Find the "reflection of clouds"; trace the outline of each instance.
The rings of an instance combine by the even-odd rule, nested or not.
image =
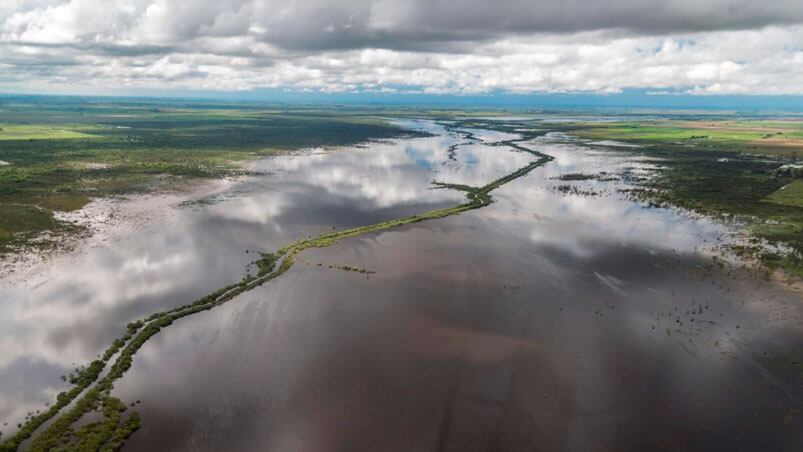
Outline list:
[[[122,228],[105,241],[95,240],[73,253],[41,265],[29,278],[0,288],[0,351],[0,381],[15,383],[0,389],[0,413],[38,408],[49,398],[41,381],[24,376],[32,366],[17,365],[23,360],[38,363],[36,367],[51,385],[75,363],[87,363],[124,330],[125,323],[162,308],[183,304],[241,277],[243,266],[253,259],[243,251],[265,249],[293,240],[296,234],[307,234],[310,227],[358,224],[377,221],[379,209],[407,206],[426,210],[430,204],[463,202],[465,194],[450,190],[431,190],[431,182],[447,157],[447,148],[461,137],[443,133],[443,128],[430,123],[409,123],[413,127],[441,134],[437,136],[373,143],[363,148],[327,151],[305,151],[263,160],[254,168],[272,175],[240,181],[208,198],[213,203],[175,210],[174,204],[151,203],[148,208],[161,210],[162,215],[139,226]],[[465,174],[472,182],[477,174],[494,172],[503,166],[494,166],[493,155],[502,154],[502,148],[487,152],[476,150],[476,162],[449,169],[449,174],[456,179]]]
[[[487,143],[497,143],[502,141],[515,139],[519,137],[518,135],[506,132],[494,130],[471,128],[460,128],[456,130],[469,132],[473,134],[475,138],[477,138]]]
[[[316,150],[275,157],[256,163],[256,169],[275,175],[231,185],[225,193],[216,193],[218,203],[171,213],[168,217],[136,230],[127,230],[117,238],[105,243],[44,266],[36,277],[1,292],[6,314],[0,322],[0,345],[4,351],[0,356],[0,378],[13,377],[7,365],[23,357],[33,357],[61,368],[90,360],[125,323],[159,307],[184,303],[238,276],[249,259],[239,254],[243,249],[264,247],[264,237],[273,237],[272,243],[286,241],[306,224],[324,224],[331,221],[331,210],[368,211],[397,206],[463,201],[465,194],[449,190],[431,190],[431,180],[481,185],[528,163],[533,158],[526,154],[480,144],[469,144],[458,149],[456,162],[448,161],[446,153],[449,146],[461,138],[430,122],[407,121],[402,125],[439,134],[435,136],[373,143],[364,148],[328,151]],[[484,139],[495,141],[512,138],[512,134],[489,132],[477,134]],[[297,216],[309,210],[326,212],[313,219]]]
[[[31,404],[31,400],[43,401],[48,400],[53,396],[52,391],[43,388],[52,383],[47,376],[57,373],[62,370],[60,366],[54,366],[42,360],[25,357],[20,357],[7,365],[9,369],[8,373],[24,380],[27,384],[21,385],[13,379],[0,378],[0,418],[4,423],[8,419],[16,419],[24,417],[28,411],[41,408],[41,402],[35,408]]]
[[[431,190],[430,184],[434,176],[428,169],[436,166],[446,158],[446,150],[453,141],[448,135],[415,139],[375,143],[366,149],[338,150],[310,155],[298,155],[280,156],[264,161],[259,169],[271,172],[279,171],[294,181],[317,187],[332,195],[343,198],[365,209],[390,207],[402,204],[446,202],[463,198],[458,194],[443,190]]]
[[[263,161],[257,169],[284,175],[294,180],[317,187],[332,195],[339,196],[366,209],[374,209],[412,203],[435,203],[463,200],[462,194],[447,190],[430,190],[433,179],[443,182],[482,185],[525,165],[532,160],[532,156],[502,148],[476,144],[465,144],[456,151],[456,161],[447,161],[447,148],[462,139],[446,133],[442,127],[416,121],[405,121],[404,125],[433,133],[442,134],[432,137],[386,141],[374,143],[367,149],[338,150],[322,153],[280,156]],[[489,132],[486,138],[492,141],[514,138],[514,134]]]
[[[464,201],[465,194],[450,190],[431,190],[431,180],[480,186],[533,161],[532,155],[477,143],[459,147],[452,162],[447,157],[448,146],[462,139],[431,123],[410,122],[411,126],[441,134],[437,136],[378,142],[364,148],[301,152],[267,159],[256,164],[256,169],[272,174],[232,184],[225,193],[218,193],[214,203],[191,209],[170,210],[169,214],[138,229],[125,230],[119,237],[43,265],[31,279],[0,290],[0,382],[15,382],[10,386],[0,386],[0,414],[21,408],[39,407],[46,399],[42,381],[25,376],[34,371],[48,376],[50,384],[73,363],[87,363],[124,330],[125,323],[160,308],[183,304],[241,277],[243,267],[254,258],[243,251],[267,249],[287,242],[314,227],[375,222],[380,209],[410,206],[425,210],[433,204]],[[635,243],[651,247],[692,249],[703,236],[712,236],[719,230],[712,224],[689,220],[663,209],[643,209],[618,195],[595,197],[562,196],[545,188],[554,183],[550,178],[568,172],[616,172],[627,166],[640,170],[652,162],[614,151],[593,150],[547,140],[534,140],[531,145],[557,159],[494,192],[493,196],[514,205],[513,209],[503,201],[481,211],[483,215],[499,220],[500,230],[513,230],[536,243],[561,249],[586,259],[615,243]],[[553,281],[571,281],[566,271],[545,261],[540,267]],[[611,193],[623,183],[586,181],[573,184]],[[436,336],[447,341],[467,338],[447,329],[448,334]],[[488,134],[487,139],[511,139],[512,135]]]
[[[228,219],[251,223],[266,224],[274,220],[281,213],[289,207],[287,198],[284,194],[273,191],[268,191],[251,196],[237,197],[225,203],[214,205],[209,208],[209,212],[220,217]]]
[[[657,249],[671,248],[684,251],[692,251],[706,239],[711,242],[724,235],[723,228],[712,221],[700,220],[691,221],[678,213],[667,209],[645,208],[623,198],[616,190],[627,187],[623,182],[576,181],[564,182],[551,179],[565,173],[621,173],[625,166],[639,172],[650,164],[649,160],[614,151],[607,152],[596,150],[588,153],[585,147],[546,140],[535,140],[528,145],[555,157],[554,161],[538,169],[530,176],[500,188],[495,196],[507,198],[521,209],[492,209],[493,215],[509,224],[519,224],[522,229],[529,230],[528,236],[533,242],[562,249],[577,257],[589,258],[607,248],[601,244],[637,244]],[[581,189],[602,192],[601,196],[562,195],[545,187],[559,184],[574,185]],[[534,177],[547,182],[535,189],[527,181]],[[543,220],[534,224],[532,216],[533,212]]]
[[[42,408],[43,403],[52,401],[52,391],[46,390],[45,385],[61,387],[58,375],[68,373],[74,364],[86,364],[104,349],[111,339],[122,333],[127,322],[166,305],[184,303],[209,289],[209,281],[216,285],[229,277],[231,271],[220,266],[214,254],[187,231],[170,221],[155,228],[131,232],[131,237],[114,242],[113,246],[102,245],[70,254],[62,259],[44,264],[34,277],[15,286],[0,290],[0,301],[4,313],[0,321],[0,381],[14,384],[0,387],[0,414],[7,413],[1,420],[17,423],[25,412]],[[198,278],[201,274],[223,275],[219,277]],[[20,366],[21,362],[35,363],[36,367]],[[30,378],[35,372],[39,378]]]
[[[438,171],[437,182],[466,184],[473,186],[481,186],[510,173],[528,164],[535,159],[532,155],[497,146],[489,146],[481,144],[471,144],[460,147],[456,153],[456,161],[446,162]]]
[[[18,356],[33,355],[57,362],[82,362],[91,356],[80,342],[69,341],[61,345],[62,349],[54,350],[49,342],[50,332],[71,329],[84,322],[95,323],[88,329],[96,332],[103,324],[114,320],[102,318],[111,308],[160,296],[179,287],[193,287],[203,254],[193,251],[198,245],[195,241],[176,232],[163,235],[150,234],[128,247],[124,245],[119,248],[104,248],[80,256],[83,260],[75,262],[66,259],[58,266],[35,280],[41,284],[33,288],[24,286],[4,291],[9,301],[5,307],[3,331],[9,331],[6,326],[18,330],[16,335],[0,334],[3,352],[0,356],[0,368]]]

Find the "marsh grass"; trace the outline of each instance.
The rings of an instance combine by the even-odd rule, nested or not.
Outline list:
[[[803,179],[796,179],[785,185],[769,195],[765,199],[765,201],[776,204],[787,206],[803,208]]]

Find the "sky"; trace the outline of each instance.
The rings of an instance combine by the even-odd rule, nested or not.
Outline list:
[[[437,0],[1,0],[0,5],[0,92],[85,94],[226,93],[247,97],[249,93],[319,93],[414,96],[626,95],[634,92],[657,98],[675,96],[803,95],[803,1],[795,0]]]

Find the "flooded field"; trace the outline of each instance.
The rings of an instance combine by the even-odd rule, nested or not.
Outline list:
[[[0,421],[5,439],[29,413],[44,409],[67,384],[58,378],[98,357],[130,323],[158,311],[178,307],[239,280],[260,252],[271,252],[298,240],[465,204],[466,192],[433,186],[432,181],[478,188],[515,172],[535,159],[519,145],[554,159],[496,187],[491,205],[444,217],[342,239],[333,246],[304,250],[284,274],[215,308],[182,318],[145,342],[111,393],[139,412],[143,423],[122,450],[389,450],[454,451],[489,450],[800,450],[803,446],[803,297],[720,251],[722,245],[739,241],[735,227],[671,209],[650,207],[630,198],[627,191],[661,161],[631,154],[617,142],[585,142],[547,130],[525,136],[499,130],[456,127],[432,121],[397,120],[399,124],[432,136],[370,142],[359,147],[311,149],[259,160],[250,175],[201,193],[141,199],[136,203],[153,202],[160,213],[138,227],[121,227],[75,252],[9,275],[0,288]]]

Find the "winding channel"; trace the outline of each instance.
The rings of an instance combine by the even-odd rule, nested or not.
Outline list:
[[[116,340],[106,349],[101,358],[94,361],[69,380],[74,385],[67,391],[60,393],[49,409],[28,419],[15,434],[0,444],[0,451],[14,451],[33,436],[26,446],[30,451],[71,450],[119,450],[127,439],[140,425],[140,416],[111,394],[114,382],[123,376],[131,366],[134,354],[153,336],[177,320],[221,305],[246,292],[282,275],[293,266],[296,256],[305,249],[328,247],[343,239],[419,222],[441,218],[484,207],[492,203],[491,192],[549,162],[553,157],[520,145],[544,132],[519,132],[519,138],[501,141],[491,144],[531,154],[538,158],[513,172],[480,187],[458,184],[432,182],[433,188],[458,190],[466,193],[467,202],[451,207],[432,210],[424,213],[331,233],[291,243],[273,253],[266,253],[252,264],[258,269],[256,275],[246,274],[241,281],[219,289],[189,304],[172,309],[155,313],[143,319],[128,324],[126,334]],[[76,429],[72,426],[86,414],[97,410],[104,416],[102,421],[86,424]],[[480,140],[468,132],[470,141]],[[447,126],[447,130],[456,131],[457,126]],[[451,153],[462,143],[449,148]],[[104,371],[109,362],[113,362],[108,371]]]

